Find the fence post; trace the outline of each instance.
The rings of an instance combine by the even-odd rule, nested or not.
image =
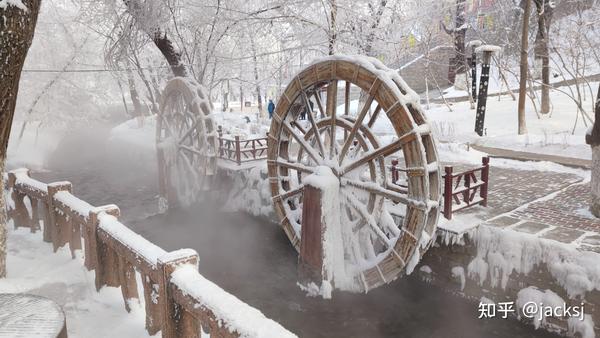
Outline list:
[[[392,184],[393,182],[395,185],[399,178],[397,166],[399,162],[397,159],[395,159],[391,161],[392,167],[391,165],[392,177]]]
[[[218,154],[219,152],[219,157],[223,157],[223,133],[222,126],[219,125],[217,128],[219,144],[219,149]]]
[[[463,176],[464,181],[464,185],[466,188],[466,189],[463,193],[463,200],[466,204],[470,204],[470,198],[471,192],[470,188],[471,184],[471,174],[469,173],[465,173]]]
[[[453,166],[445,166],[444,185],[444,217],[449,220],[452,219],[452,202],[453,180],[453,176],[452,178],[453,170]]]
[[[13,200],[14,206],[14,210],[12,215],[14,228],[16,229],[19,227],[27,227],[30,221],[28,212],[26,207],[24,201],[25,194],[20,192],[15,188],[16,182],[16,172],[23,173],[29,176],[29,169],[20,169],[17,171],[12,171],[8,173],[8,187],[13,189],[11,196]]]
[[[48,216],[49,224],[45,225],[44,232],[48,229],[53,246],[53,251],[56,252],[61,245],[66,229],[60,228],[67,222],[61,222],[58,225],[57,218],[57,211],[54,206],[54,196],[57,192],[62,191],[66,191],[70,193],[72,190],[72,186],[70,182],[65,181],[63,182],[57,182],[51,183],[47,185],[48,195],[47,194]]]
[[[106,266],[110,254],[107,255],[107,248],[101,241],[98,236],[99,214],[104,212],[110,215],[117,217],[120,215],[120,209],[115,205],[109,205],[95,208],[89,212],[88,223],[86,227],[87,236],[89,240],[89,246],[86,242],[86,258],[89,257],[89,260],[86,259],[86,266],[94,267],[95,273],[95,285],[98,292],[104,284],[108,276],[105,276],[111,273],[110,269],[116,269],[118,263],[114,266]]]
[[[187,331],[195,330],[195,335],[190,335],[191,332],[180,332],[179,326],[180,320],[184,315],[183,310],[173,299],[170,287],[170,283],[171,275],[179,265],[186,264],[193,264],[197,270],[199,258],[197,252],[191,249],[181,249],[166,254],[158,258],[157,263],[157,268],[160,276],[159,287],[159,302],[162,306],[161,312],[162,314],[162,338],[193,337],[197,336],[199,327],[190,327],[189,321],[186,321],[186,328],[181,328]]]
[[[238,165],[241,165],[241,153],[239,136],[235,136],[235,147],[236,161]]]
[[[483,167],[481,173],[481,180],[485,183],[481,186],[480,193],[480,197],[482,198],[482,202],[481,205],[485,207],[487,207],[488,203],[488,198],[489,176],[489,158],[490,157],[486,156],[482,158],[482,163]]]

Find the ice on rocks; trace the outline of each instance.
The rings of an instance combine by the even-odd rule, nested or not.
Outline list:
[[[459,280],[460,282],[461,287],[461,291],[463,291],[465,287],[466,282],[466,278],[464,268],[460,266],[456,266],[451,269],[451,271],[452,277]]]
[[[505,288],[510,275],[514,272],[527,275],[535,268],[543,264],[547,267],[549,272],[559,285],[565,289],[569,297],[584,297],[586,293],[595,290],[600,290],[600,267],[598,263],[600,255],[594,252],[578,251],[575,244],[567,244],[537,237],[533,235],[508,229],[500,229],[493,227],[482,225],[473,233],[473,239],[477,247],[477,254],[468,267],[469,278],[476,277],[481,285],[489,277],[490,285]]]
[[[546,318],[541,304],[555,308],[564,306],[565,302],[563,299],[551,290],[541,290],[535,287],[531,286],[519,291],[517,295],[516,304],[518,311],[518,317],[521,318],[524,306],[528,303],[534,303],[538,305],[535,308],[531,307],[527,307],[527,317],[532,319],[534,327],[537,329],[546,323]],[[533,310],[537,309],[537,312],[530,311]]]
[[[574,337],[578,335],[582,338],[595,338],[596,336],[594,330],[594,323],[591,315],[585,314],[582,321],[578,318],[574,317],[570,317],[568,320],[568,335],[572,336]]]

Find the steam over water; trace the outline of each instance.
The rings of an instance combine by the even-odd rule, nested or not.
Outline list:
[[[167,214],[157,215],[157,189],[156,164],[151,153],[136,152],[124,145],[108,142],[108,128],[95,128],[90,130],[82,130],[69,134],[61,141],[57,150],[48,157],[46,167],[49,171],[33,173],[34,177],[46,182],[68,180],[72,182],[74,194],[94,205],[117,204],[121,209],[123,222],[151,241],[167,250],[189,247],[194,249],[200,254],[200,272],[223,288],[261,311],[301,337],[544,337],[555,337],[510,319],[478,320],[477,304],[446,293],[423,282],[415,275],[403,278],[365,294],[334,293],[332,301],[308,297],[297,285],[297,254],[280,228],[267,220],[240,213],[226,213],[219,211],[220,205],[214,202],[182,210],[172,210]]]

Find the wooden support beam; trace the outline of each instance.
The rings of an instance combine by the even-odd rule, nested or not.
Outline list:
[[[312,186],[306,185],[303,189],[303,199],[302,220],[299,265],[299,269],[300,279],[304,281],[321,281],[323,272],[323,237],[324,225],[322,224],[321,197],[321,190]]]
[[[62,231],[65,226],[66,220],[59,213],[54,206],[54,196],[57,192],[62,191],[66,191],[70,193],[72,190],[72,186],[70,182],[55,182],[47,185],[48,192],[47,199],[49,221],[47,225],[45,223],[45,229],[47,226],[53,245],[53,249],[55,253],[61,245],[62,247]]]
[[[180,327],[181,321],[179,316],[181,312],[181,307],[175,302],[169,285],[172,274],[179,265],[186,264],[192,264],[197,270],[199,259],[198,255],[194,250],[188,249],[180,249],[158,258],[157,267],[160,276],[158,292],[159,292],[159,303],[161,307],[162,321],[162,338],[194,337],[187,334],[183,335],[178,335],[178,331],[193,329],[194,325],[189,324],[190,319],[186,318],[185,327]]]
[[[114,277],[108,269],[116,269],[117,267],[110,253],[107,253],[104,244],[98,236],[98,229],[99,221],[98,217],[100,213],[106,213],[117,217],[121,214],[119,208],[113,205],[105,206],[96,208],[90,211],[86,227],[87,235],[89,242],[89,250],[86,250],[86,256],[90,255],[87,261],[87,265],[95,269],[95,285],[97,290],[100,290],[106,283],[107,278],[103,275],[109,274],[109,280],[114,283]],[[86,243],[86,248],[88,247],[88,243]],[[106,264],[110,262],[110,266]]]

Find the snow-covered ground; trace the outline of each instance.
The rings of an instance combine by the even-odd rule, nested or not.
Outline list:
[[[590,124],[585,125],[580,114],[576,126],[577,106],[566,94],[552,89],[551,94],[552,113],[548,116],[544,115],[538,117],[530,100],[526,100],[526,122],[528,134],[522,135],[517,135],[518,126],[517,113],[517,101],[513,101],[509,96],[495,97],[488,97],[485,120],[485,133],[483,137],[478,136],[474,131],[476,110],[470,108],[469,102],[460,102],[451,104],[451,112],[445,104],[431,104],[427,111],[427,115],[439,140],[443,142],[466,143],[512,150],[587,159],[591,159],[591,149],[585,142],[585,133]],[[590,112],[593,100],[588,94],[588,101],[584,102],[584,107],[590,117],[594,117]],[[597,88],[598,83],[593,83],[592,88]],[[566,87],[561,89],[568,91]]]
[[[15,230],[9,225],[9,232],[7,266],[7,278],[0,280],[0,293],[28,293],[43,296],[51,299],[60,305],[65,313],[69,337],[75,338],[100,337],[149,337],[145,329],[145,314],[142,303],[130,302],[132,313],[127,313],[124,306],[120,289],[112,287],[104,287],[97,293],[94,284],[94,272],[87,271],[83,265],[83,258],[79,254],[77,258],[72,259],[68,248],[64,247],[59,249],[57,253],[52,253],[52,245],[42,241],[42,232],[31,234],[29,229],[22,228]]]

